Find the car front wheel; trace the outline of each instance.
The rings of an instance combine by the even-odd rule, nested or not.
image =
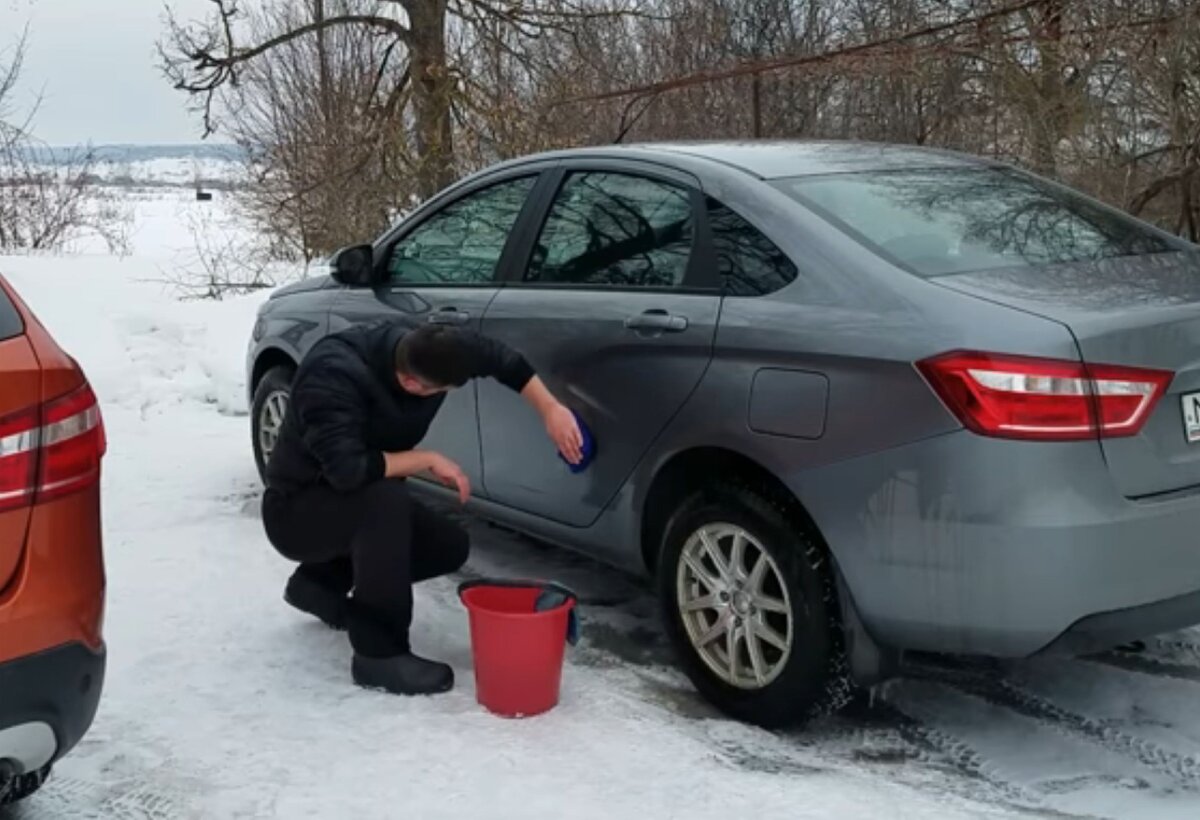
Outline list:
[[[269,370],[261,379],[255,389],[251,411],[251,420],[254,455],[260,478],[265,480],[266,466],[277,442],[288,406],[293,371],[289,367],[278,366]]]
[[[703,696],[732,718],[767,727],[792,725],[839,708],[849,701],[851,685],[842,648],[842,636],[830,567],[823,547],[788,506],[746,485],[722,484],[697,493],[684,502],[668,524],[659,569],[660,595],[669,632],[685,673]]]

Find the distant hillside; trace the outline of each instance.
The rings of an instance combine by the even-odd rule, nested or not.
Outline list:
[[[181,186],[228,187],[239,184],[244,179],[243,152],[236,145],[201,143],[162,145],[100,145],[91,147],[97,160],[94,175],[97,184],[127,186]],[[68,162],[80,152],[80,147],[51,146],[31,148],[29,155],[36,163],[54,166]]]
[[[111,163],[135,163],[166,159],[173,160],[183,159],[210,160],[229,162],[240,162],[244,157],[244,153],[237,145],[210,143],[190,144],[140,145],[130,144],[119,144],[90,146],[99,161]],[[79,152],[79,146],[39,146],[30,150],[30,156],[39,162],[58,163]]]

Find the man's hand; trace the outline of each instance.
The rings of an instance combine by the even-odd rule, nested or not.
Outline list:
[[[457,489],[461,503],[466,503],[470,494],[470,484],[468,478],[458,465],[448,458],[438,453],[429,451],[405,451],[384,454],[386,467],[386,478],[405,478],[425,472],[431,473],[435,479],[447,486]]]
[[[426,454],[429,461],[428,470],[437,480],[446,486],[456,488],[458,492],[460,503],[466,503],[470,495],[470,486],[469,479],[458,465],[448,458],[440,454],[431,452]]]
[[[561,404],[557,404],[545,413],[544,420],[547,433],[558,449],[571,465],[578,465],[583,459],[583,436],[575,417],[568,408]]]
[[[554,397],[539,377],[533,376],[522,392],[522,396],[542,416],[548,435],[563,456],[574,466],[582,461],[583,436],[576,419],[569,409]]]

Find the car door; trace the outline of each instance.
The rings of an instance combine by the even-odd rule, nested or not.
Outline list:
[[[538,170],[528,170],[478,185],[421,213],[376,244],[376,264],[383,268],[374,288],[347,288],[334,302],[329,318],[332,333],[352,324],[384,318],[395,319],[415,327],[423,323],[438,323],[479,330],[482,314],[497,292],[507,249],[538,179]],[[449,394],[421,446],[441,452],[459,464],[476,487],[483,487],[476,410],[475,384],[470,384]]]
[[[696,387],[710,360],[721,303],[698,182],[691,176],[644,163],[569,163],[557,171],[557,183],[538,231],[529,231],[524,266],[513,266],[512,279],[490,304],[481,326],[484,333],[506,342],[526,355],[553,392],[582,416],[597,440],[597,457],[587,470],[576,475],[564,464],[546,436],[541,420],[515,394],[496,384],[479,384],[478,401],[485,488],[492,501],[570,525],[587,526],[597,518],[654,440]]]

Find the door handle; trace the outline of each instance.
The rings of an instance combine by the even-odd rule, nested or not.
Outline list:
[[[429,315],[427,323],[441,325],[462,325],[470,322],[470,314],[452,307],[448,307],[440,310]]]
[[[671,314],[664,310],[647,310],[647,311],[630,317],[625,320],[626,329],[643,330],[651,330],[661,332],[684,332],[688,326],[688,319],[683,315]]]

